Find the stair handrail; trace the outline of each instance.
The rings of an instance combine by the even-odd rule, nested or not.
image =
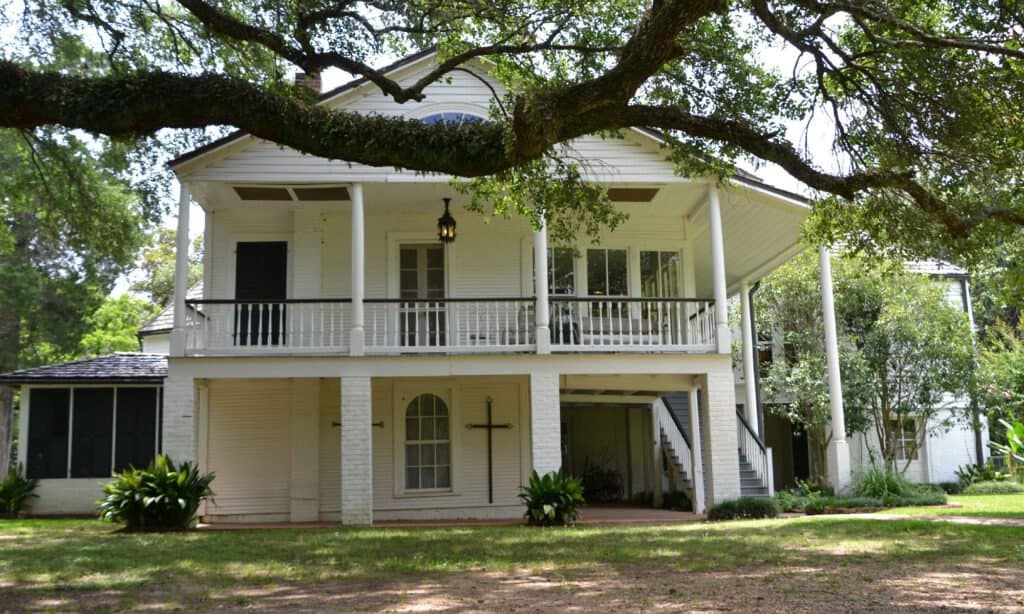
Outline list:
[[[738,428],[738,440],[739,448],[762,483],[768,490],[769,495],[774,494],[773,466],[773,460],[771,456],[771,449],[766,447],[765,443],[750,426],[741,412],[737,410],[738,425],[743,428]]]
[[[664,405],[672,421],[686,443],[688,448],[692,448],[691,442],[686,430],[673,410],[672,406],[667,397],[661,397],[660,400]]]
[[[752,428],[745,418],[742,412],[737,409],[736,413],[739,420],[745,428],[747,432],[754,440],[760,448],[762,452],[766,452],[766,446],[764,442],[756,432]]]
[[[684,475],[680,478],[693,480],[693,468],[692,449],[686,433],[680,427],[680,422],[673,414],[664,398],[653,401],[658,410],[658,418],[660,425],[660,436],[663,443],[667,443],[673,450],[673,458],[681,467]],[[670,419],[664,418],[667,413]],[[673,430],[670,424],[676,426]]]

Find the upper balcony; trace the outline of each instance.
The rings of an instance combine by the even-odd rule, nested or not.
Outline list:
[[[524,219],[486,218],[453,203],[459,233],[452,244],[438,241],[437,218],[452,191],[447,182],[398,183],[240,187],[222,182],[191,184],[206,216],[203,297],[181,302],[172,354],[194,356],[287,355],[392,355],[502,353],[728,353],[729,347],[725,297],[784,261],[800,247],[795,242],[804,208],[765,206],[766,195],[756,189],[689,182],[618,191],[647,200],[619,203],[631,218],[598,241],[548,246],[546,229],[535,229]],[[288,195],[288,201],[270,199],[277,193]]]

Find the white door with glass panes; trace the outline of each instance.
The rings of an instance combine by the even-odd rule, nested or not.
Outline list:
[[[399,250],[399,296],[402,300],[399,313],[400,345],[407,347],[438,347],[447,345],[447,313],[445,303],[445,266],[444,247],[438,244],[402,244]]]
[[[643,329],[649,336],[648,343],[668,343],[681,341],[687,315],[684,305],[679,302],[666,299],[678,299],[681,295],[682,271],[679,251],[663,251],[641,250],[640,258],[641,296],[646,300],[642,302],[640,315]]]

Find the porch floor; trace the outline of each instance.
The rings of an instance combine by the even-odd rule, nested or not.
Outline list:
[[[689,512],[615,505],[593,505],[584,508],[577,523],[581,525],[673,524],[702,521],[704,516]],[[460,519],[456,520],[424,520],[378,521],[373,524],[373,528],[445,527],[472,526],[515,526],[523,523],[522,519]],[[280,522],[278,523],[200,523],[197,528],[204,530],[287,529],[304,528],[339,528],[342,524],[335,522],[319,522],[297,523]]]

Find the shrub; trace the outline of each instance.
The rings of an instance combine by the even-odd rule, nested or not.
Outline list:
[[[102,519],[117,523],[124,523],[127,531],[155,531],[184,530],[191,527],[200,503],[205,499],[213,496],[210,484],[214,478],[213,472],[201,476],[197,466],[186,461],[176,468],[171,458],[160,454],[146,469],[129,468],[116,475],[114,480],[103,487],[105,498],[99,501],[98,514]]]
[[[997,494],[1014,494],[1024,492],[1024,487],[1019,483],[1012,481],[982,481],[971,484],[963,490],[963,494],[968,495]]]
[[[578,517],[579,509],[585,504],[582,481],[574,476],[566,476],[560,471],[550,472],[541,477],[534,471],[527,485],[523,487],[519,496],[527,506],[525,517],[528,523],[534,525],[572,525]]]
[[[901,507],[920,506],[943,505],[947,503],[947,497],[945,492],[937,491],[930,489],[920,489],[916,492],[912,492],[906,495],[887,495],[881,498],[885,507]]]
[[[955,472],[960,482],[961,486],[965,488],[976,482],[989,481],[1001,481],[1009,479],[1010,474],[999,471],[989,459],[982,467],[972,464],[964,465],[958,468]]]
[[[869,509],[879,509],[884,507],[883,499],[872,497],[820,497],[808,502],[804,509],[805,513],[809,515],[815,515],[829,513],[839,513]]]
[[[821,485],[802,480],[798,478],[793,488],[777,492],[775,496],[777,502],[782,511],[789,512],[796,512],[803,511],[808,504],[819,500],[825,497],[834,497],[834,489],[829,485]]]
[[[622,500],[622,474],[614,468],[606,468],[599,465],[590,464],[588,460],[585,464],[582,476],[582,486],[587,500],[593,502],[617,502]]]
[[[887,468],[871,467],[861,475],[853,486],[852,493],[855,497],[882,498],[888,495],[907,496],[915,493],[915,488],[901,473]]]
[[[683,511],[691,511],[693,508],[692,500],[682,491],[675,491],[663,494],[662,507],[664,509]]]
[[[10,466],[6,477],[0,484],[0,516],[14,517],[22,510],[29,497],[37,497],[34,492],[39,480],[25,478],[20,467]]]
[[[960,482],[943,482],[938,484],[939,488],[940,488],[947,494],[960,494],[964,488]]]
[[[739,519],[774,518],[779,514],[779,508],[775,500],[771,498],[742,497],[738,499],[724,501],[711,507],[707,515],[708,520],[715,521]]]

